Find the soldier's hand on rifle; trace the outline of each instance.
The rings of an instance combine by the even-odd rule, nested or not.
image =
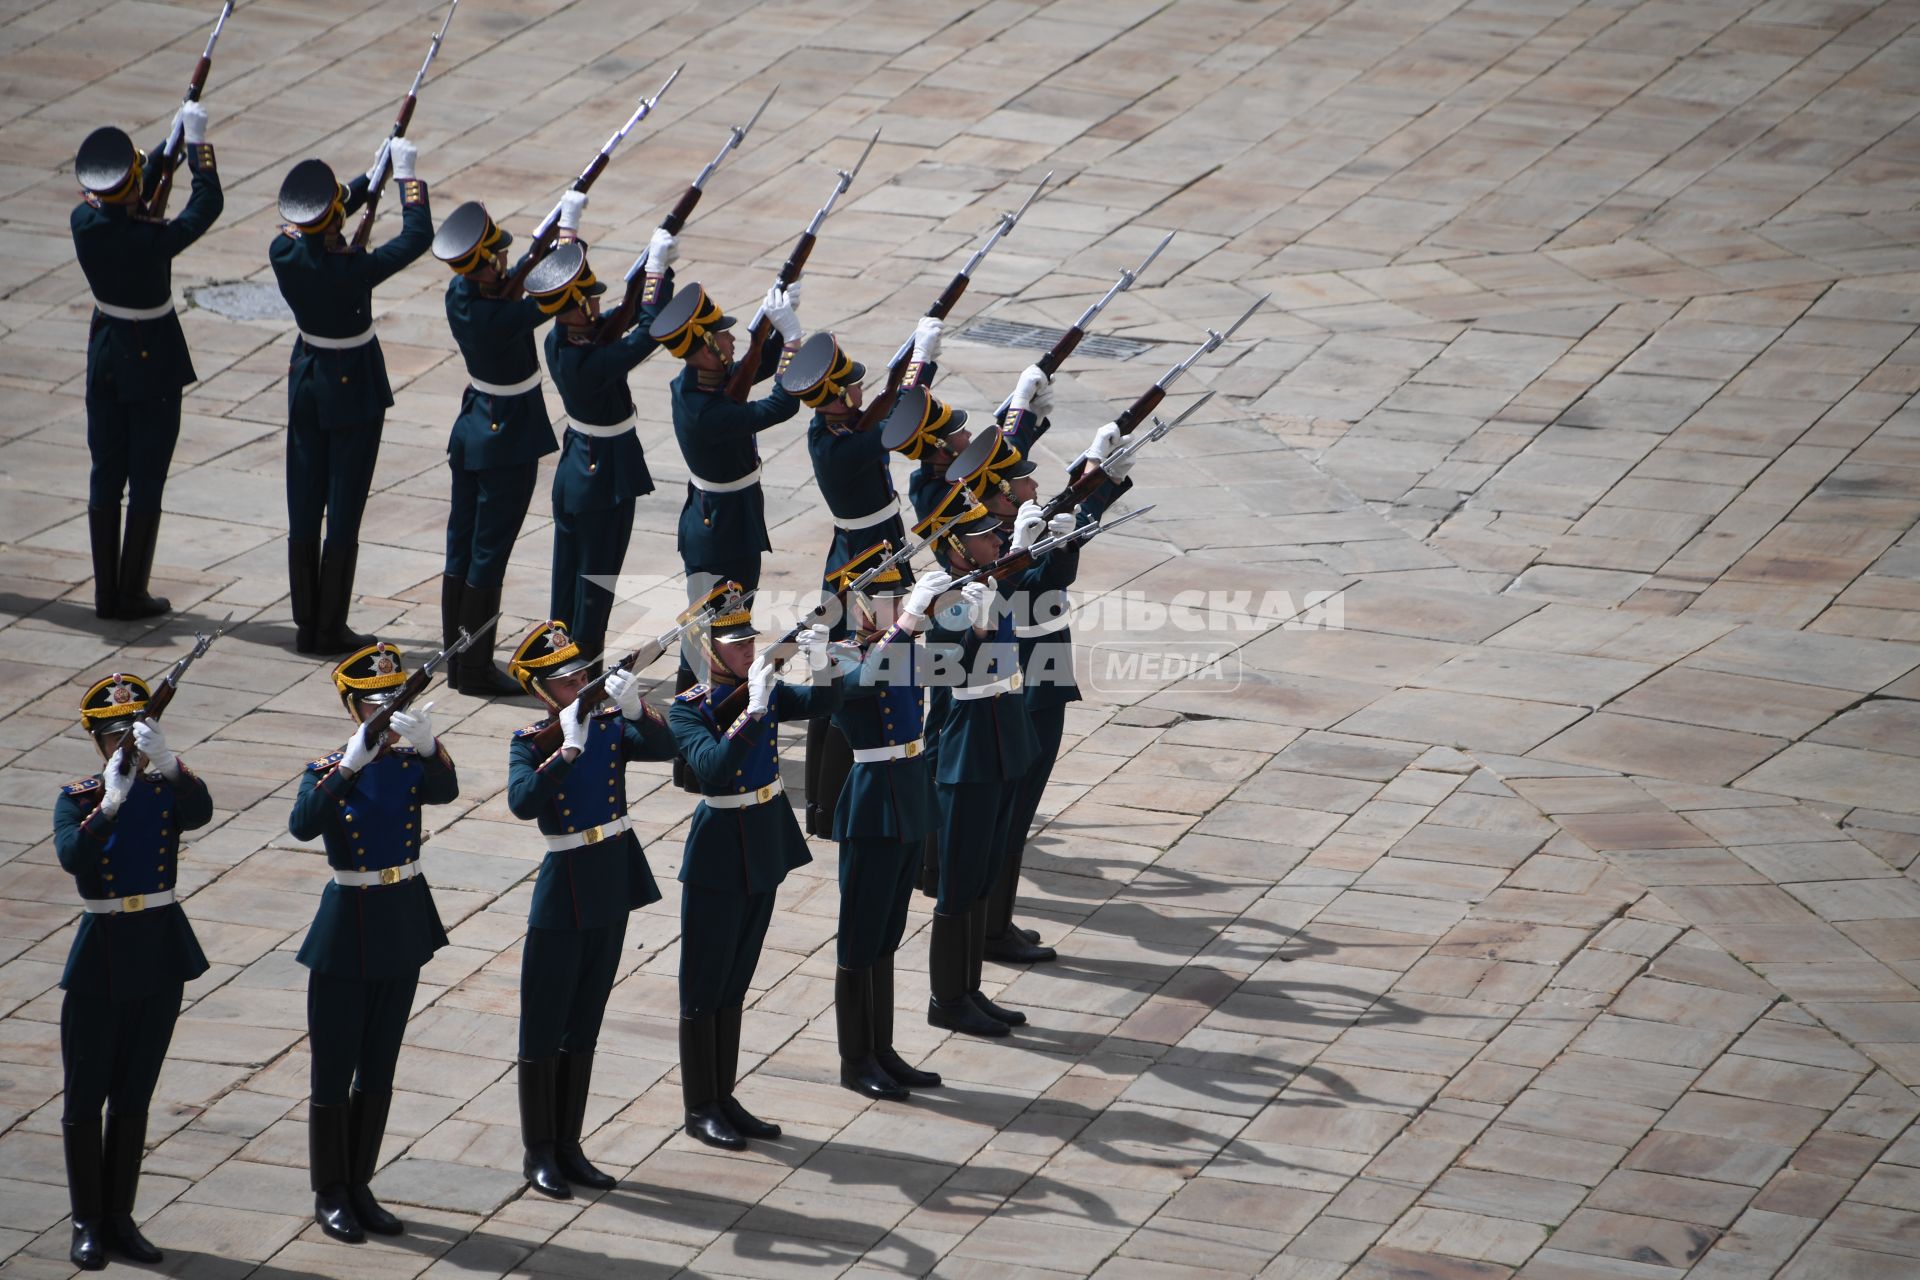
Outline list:
[[[571,750],[577,754],[584,750],[587,743],[589,724],[589,711],[576,699],[561,709],[558,718],[562,733],[562,751]]]
[[[907,599],[904,612],[907,625],[913,630],[918,631],[925,628],[931,610],[938,599],[951,587],[953,580],[951,575],[941,570],[933,569],[918,577]]]
[[[390,161],[390,151],[391,139],[382,142],[371,165],[365,175],[369,188],[377,184]]]
[[[1034,545],[1046,525],[1040,504],[1031,500],[1021,505],[1016,515],[1010,542],[1010,549],[1014,551],[1024,550]]]
[[[179,118],[184,142],[188,145],[199,145],[205,142],[208,117],[205,107],[196,101],[183,103],[179,111]]]
[[[748,696],[747,714],[756,716],[762,715],[769,709],[773,688],[777,678],[773,665],[764,654],[756,656],[747,674]]]
[[[802,329],[797,314],[798,283],[788,287],[775,286],[768,291],[761,307],[761,312],[781,336],[783,342],[789,344],[796,343],[801,339]]]
[[[655,228],[648,244],[645,273],[652,275],[663,275],[679,257],[678,241],[674,234],[662,228]]]
[[[585,192],[568,191],[561,197],[557,222],[558,231],[577,233],[581,225],[582,217],[589,199]]]
[[[401,180],[410,180],[416,177],[415,164],[418,150],[416,144],[404,137],[392,141],[390,157],[395,178]]]
[[[357,728],[342,749],[342,758],[337,766],[343,773],[356,774],[374,760],[380,745],[368,742],[368,735],[361,729]]]
[[[795,637],[795,643],[801,655],[805,660],[811,673],[817,674],[830,665],[831,659],[829,652],[829,632],[825,626],[817,625],[799,630]]]
[[[1053,395],[1051,381],[1043,370],[1037,364],[1028,366],[1022,373],[1009,402],[1009,422],[1016,420],[1021,413],[1030,411],[1037,417],[1044,418],[1049,417],[1053,406]]]
[[[178,778],[180,771],[178,756],[169,746],[162,731],[158,725],[149,721],[142,721],[134,725],[132,732],[136,749],[146,756],[154,769],[170,779]]]
[[[629,671],[615,670],[608,674],[605,684],[606,692],[626,719],[637,720],[644,716],[645,708],[640,679]]]
[[[923,316],[916,324],[912,341],[912,361],[924,364],[937,360],[941,345],[943,322],[937,318]]]
[[[1085,461],[1102,465],[1123,440],[1122,434],[1117,423],[1109,422],[1098,429],[1087,448],[1075,461]]]
[[[1051,519],[1047,524],[1048,533],[1054,537],[1064,536],[1073,532],[1078,527],[1078,522],[1073,512],[1062,512]]]
[[[995,595],[993,588],[985,582],[972,582],[961,588],[961,595],[965,603],[970,623],[976,630],[985,631],[992,626]]]
[[[421,755],[433,755],[436,750],[436,736],[430,714],[432,703],[427,703],[416,710],[395,712],[390,721],[391,728],[398,733]]]
[[[125,753],[134,749],[131,741],[123,738],[122,743],[109,760],[104,773],[104,794],[99,808],[110,817],[115,816],[131,791],[135,778],[133,771],[123,771]]]

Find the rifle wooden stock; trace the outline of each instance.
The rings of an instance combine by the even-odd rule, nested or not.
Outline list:
[[[1166,388],[1157,383],[1144,393],[1114,420],[1123,437],[1129,435],[1158,408],[1167,393]]]
[[[703,194],[703,188],[690,184],[660,224],[661,228],[669,233],[677,236],[696,208]]]
[[[583,711],[589,713],[605,699],[607,678],[615,671],[633,672],[649,665],[663,655],[665,649],[656,639],[648,642],[583,687],[575,699],[583,705]],[[543,756],[550,755],[562,746],[563,732],[557,711],[551,715],[534,737],[534,745],[537,753]]]
[[[1041,514],[1044,519],[1049,521],[1058,515],[1071,510],[1081,502],[1092,496],[1107,480],[1107,474],[1096,464],[1084,462],[1077,466],[1071,475],[1069,485],[1043,507]]]
[[[138,753],[131,730],[137,723],[157,721],[170,703],[177,688],[177,683],[171,680],[161,682],[158,688],[152,691],[143,711],[129,724],[121,749],[120,776],[126,776],[134,772]]]
[[[162,157],[162,167],[154,188],[148,200],[145,212],[148,217],[156,220],[164,218],[175,174],[186,144],[183,135],[174,146],[169,147]],[[211,57],[204,53],[199,59],[190,80],[184,102],[198,102],[211,67]]]
[[[393,716],[407,708],[431,683],[434,672],[430,667],[424,665],[410,672],[398,693],[364,722],[362,731],[365,738],[377,751],[383,742]]]
[[[522,294],[526,277],[551,249],[560,231],[557,213],[535,235],[502,287],[502,296],[508,300],[517,299]],[[609,151],[596,152],[594,159],[569,187],[570,192],[587,192],[611,159]]]
[[[797,637],[803,631],[814,625],[825,622],[844,607],[844,590],[834,592],[813,609],[808,615],[768,647],[756,653],[756,657],[763,657],[770,663],[783,662],[798,650]],[[715,710],[715,718],[723,732],[743,713],[748,699],[748,685],[744,677]]]
[[[755,375],[759,368],[766,344],[774,332],[772,322],[763,315],[750,329],[745,352],[736,362],[725,388],[726,396],[743,404],[749,399]],[[814,233],[804,231],[779,273],[776,287],[785,288],[799,280],[817,239]]]
[[[1073,353],[1085,335],[1085,331],[1078,326],[1068,329],[1050,350],[1039,359],[1037,365],[1050,379]]]
[[[912,360],[911,350],[890,366],[885,388],[868,403],[855,423],[855,431],[867,431],[877,425],[892,409]],[[964,272],[956,274],[924,315],[929,318],[944,320],[963,296],[970,281],[970,276]]]

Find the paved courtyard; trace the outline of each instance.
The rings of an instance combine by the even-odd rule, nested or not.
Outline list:
[[[437,811],[425,862],[453,941],[424,972],[377,1192],[410,1221],[406,1238],[352,1249],[325,1241],[308,1216],[304,972],[293,960],[323,882],[323,861],[285,829],[298,770],[344,736],[324,664],[292,655],[283,546],[284,319],[237,319],[218,293],[183,313],[196,364],[155,575],[177,614],[149,626],[92,617],[81,374],[89,301],[66,234],[75,145],[98,122],[160,134],[216,6],[143,0],[12,0],[0,8],[0,1265],[4,1277],[67,1276],[56,983],[77,914],[47,834],[57,786],[96,767],[73,710],[85,683],[111,668],[151,674],[231,617],[166,721],[219,807],[182,862],[186,906],[214,967],[192,986],[155,1105],[140,1214],[173,1273],[189,1277],[1058,1276],[1404,1280],[1908,1280],[1920,1266],[1920,489],[1920,3],[1915,0],[917,0],[464,0],[413,126],[438,214],[478,197],[521,238],[638,96],[683,61],[688,71],[595,188],[585,224],[603,278],[619,273],[688,178],[775,81],[780,93],[686,229],[680,275],[749,310],[809,213],[876,125],[883,138],[811,260],[801,317],[881,364],[990,221],[1051,169],[1057,184],[983,268],[950,327],[942,394],[990,409],[1034,352],[968,339],[976,318],[1062,327],[1169,228],[1173,245],[1095,329],[1145,345],[1131,359],[1077,355],[1063,373],[1049,470],[1203,336],[1269,290],[1273,300],[1170,398],[1221,394],[1140,463],[1133,500],[1156,509],[1085,553],[1087,608],[1212,592],[1206,629],[1140,615],[1075,628],[1090,662],[1029,860],[1021,914],[1062,948],[1060,964],[988,975],[1033,1023],[999,1044],[945,1037],[923,1023],[926,900],[917,900],[900,986],[902,1048],[952,1087],[871,1106],[834,1084],[832,848],[787,882],[747,1015],[745,1101],[788,1137],[729,1157],[677,1134],[677,853],[691,805],[656,765],[634,769],[635,815],[669,899],[636,915],[602,1042],[586,1150],[623,1185],[564,1205],[523,1193],[512,1077],[519,959],[538,841],[505,808],[506,736],[533,708],[434,694],[463,795]],[[440,14],[427,0],[249,1],[226,29],[207,94],[228,212],[176,265],[176,291],[264,280],[279,177],[311,153],[349,172],[369,158]],[[419,655],[436,634],[447,433],[464,377],[440,309],[447,272],[428,258],[381,289],[379,331],[397,387],[368,518],[355,620]],[[827,536],[797,424],[766,434],[772,588],[812,582]],[[656,494],[642,501],[629,569],[669,575],[683,469],[667,426],[664,359],[634,375]],[[542,487],[507,584],[509,628],[544,617],[551,531]],[[1104,658],[1123,646],[1215,660],[1198,674]]]

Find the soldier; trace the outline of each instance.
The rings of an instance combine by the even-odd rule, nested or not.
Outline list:
[[[541,622],[519,645],[509,666],[516,680],[550,709],[560,728],[560,748],[543,751],[539,741],[551,720],[518,731],[511,742],[508,805],[515,817],[536,820],[549,848],[536,879],[522,959],[518,1096],[524,1149],[523,1174],[537,1191],[557,1199],[571,1199],[571,1183],[604,1191],[617,1181],[589,1163],[580,1146],[594,1056],[606,1004],[619,972],[629,913],[662,897],[628,818],[624,765],[634,760],[672,760],[676,748],[664,715],[644,703],[639,679],[626,670],[612,670],[605,679],[606,706],[596,709],[583,706],[578,695],[592,679],[592,666],[569,636],[564,621]]]
[[[559,243],[526,277],[527,291],[556,322],[545,341],[548,368],[569,418],[551,491],[555,526],[549,616],[567,622],[570,637],[588,660],[597,660],[604,645],[614,594],[602,581],[619,576],[631,537],[637,499],[653,491],[653,483],[636,430],[637,415],[627,381],[628,374],[659,347],[647,330],[656,307],[673,296],[671,264],[679,251],[673,235],[656,229],[647,250],[645,296],[659,299],[614,313],[625,327],[615,332],[602,322],[599,299],[607,287],[593,276],[582,242]]]
[[[308,1014],[311,1061],[309,1121],[310,1183],[315,1193],[315,1220],[332,1238],[358,1244],[367,1232],[399,1236],[405,1226],[376,1201],[370,1189],[391,1102],[395,1067],[422,965],[448,941],[418,859],[425,834],[421,806],[451,803],[460,791],[453,762],[434,732],[429,705],[392,714],[383,742],[370,744],[362,727],[407,682],[401,652],[391,644],[377,641],[339,663],[332,676],[343,705],[357,726],[343,749],[308,764],[288,824],[293,837],[321,840],[332,872],[297,960],[309,969]]]
[[[708,658],[714,684],[698,684],[678,694],[668,719],[680,752],[697,780],[703,797],[691,820],[679,877],[683,884],[679,1040],[686,1132],[705,1144],[737,1151],[748,1138],[777,1139],[781,1127],[755,1118],[735,1098],[743,1007],[773,910],[776,892],[788,871],[812,860],[789,803],[783,799],[777,743],[778,723],[831,712],[839,697],[838,682],[803,688],[779,682],[772,662],[755,658],[755,633],[748,607],[736,602],[713,618]],[[796,638],[810,670],[818,674],[827,663],[825,628],[803,629]],[[746,683],[745,710],[723,727],[718,712],[741,681]]]
[[[936,569],[915,582],[910,571],[895,567],[881,571],[860,595],[849,593],[848,606],[859,634],[859,663],[843,682],[841,702],[831,715],[838,732],[851,747],[851,769],[831,820],[831,835],[840,845],[839,880],[841,889],[835,991],[836,1025],[843,1087],[870,1097],[903,1101],[907,1088],[939,1087],[940,1076],[906,1064],[893,1047],[894,957],[903,936],[924,842],[937,828],[933,789],[923,743],[923,691],[918,681],[915,635],[927,629],[930,608],[952,579]],[[829,586],[844,591],[865,568],[887,554],[888,544],[882,541],[829,572]]]
[[[455,273],[446,292],[446,316],[470,378],[447,447],[453,482],[441,600],[442,644],[450,647],[463,627],[475,630],[498,612],[506,568],[533,495],[540,458],[558,449],[541,389],[541,369],[535,334],[550,318],[533,299],[509,296],[506,249],[513,241],[478,202],[466,202],[442,222],[431,249]],[[493,665],[493,629],[485,630],[457,660],[448,680],[457,690],[476,696],[517,696],[521,685]],[[558,236],[573,240],[586,200],[585,194],[569,192],[562,200]]]
[[[158,221],[143,214],[142,204],[161,174],[123,131],[109,126],[94,131],[82,144],[74,165],[84,198],[69,218],[76,254],[94,299],[87,354],[85,393],[90,470],[88,512],[97,617],[139,619],[167,613],[169,601],[147,594],[165,482],[180,428],[182,388],[197,380],[172,298],[171,261],[208,230],[224,208],[213,148],[205,139],[207,112],[197,101],[180,108],[180,124],[193,180],[190,198],[178,218]],[[125,543],[120,539],[122,493],[127,497]]]
[[[426,183],[415,176],[416,146],[402,137],[390,143],[391,163],[403,197],[403,231],[371,252],[350,243],[343,234],[345,220],[365,202],[371,178],[363,176],[344,188],[324,162],[313,158],[297,164],[281,185],[277,204],[285,224],[270,246],[271,266],[298,328],[288,371],[288,441],[289,583],[299,653],[336,654],[363,649],[374,639],[350,629],[347,622],[358,551],[358,533],[374,475],[385,411],[394,402],[372,317],[372,290],[423,254],[434,237]]]
[[[107,1250],[139,1263],[159,1263],[163,1256],[140,1232],[133,1218],[150,1102],[181,1006],[184,984],[207,971],[208,964],[174,892],[180,832],[205,826],[214,813],[207,787],[168,746],[158,724],[143,718],[151,690],[136,676],[115,674],[91,686],[81,701],[81,719],[106,763],[102,772],[63,786],[54,813],[55,848],[62,867],[74,877],[83,912],[62,977],[61,1049],[65,1095],[62,1126],[72,1217],[71,1262],[88,1271],[105,1267]],[[122,771],[130,752],[137,767]]]
[[[967,412],[948,408],[932,396],[929,389],[937,370],[936,359],[941,346],[943,325],[940,320],[923,316],[914,329],[911,358],[897,398],[877,427],[884,447],[920,464],[909,476],[908,495],[917,519],[923,519],[943,500],[950,486],[945,478],[946,464],[972,441],[965,428]]]

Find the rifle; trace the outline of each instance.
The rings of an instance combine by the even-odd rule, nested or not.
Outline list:
[[[800,278],[817,238],[818,231],[839,197],[847,191],[878,141],[881,130],[877,130],[851,170],[838,170],[834,190],[812,218],[783,265],[777,280],[777,287],[784,288],[791,285]],[[749,397],[766,342],[773,331],[772,322],[762,314],[750,328],[745,355],[736,362],[724,392],[736,402],[744,403]]]
[[[1054,171],[1049,171],[1018,209],[1001,215],[985,241],[968,259],[925,314],[928,318],[945,319],[964,293],[975,269],[1000,240],[1010,233],[1052,179]],[[911,361],[912,341],[911,336],[891,360],[885,388],[867,404],[853,428],[857,431],[869,431],[886,416],[893,406]]]
[[[426,55],[399,109],[388,139],[384,143],[375,163],[375,174],[368,191],[361,221],[352,239],[352,248],[361,249],[369,242],[380,198],[391,170],[389,160],[392,142],[405,136],[415,107],[418,93],[429,67],[437,55],[460,0],[452,0],[446,19],[432,40]]]
[[[660,229],[677,236],[701,198],[706,183],[728,155],[739,146],[769,105],[779,87],[777,83],[744,126],[730,126],[728,138],[714,157],[696,176],[660,224]],[[648,278],[644,270],[648,254],[644,249],[624,275],[626,288],[619,306],[603,319],[595,340],[604,343],[616,339],[631,325],[635,312],[642,301],[651,301],[651,297],[643,297]]]
[[[164,218],[175,171],[179,162],[183,143],[183,125],[177,114],[165,144],[157,159],[159,164],[158,178],[143,210],[144,216],[155,221]],[[225,23],[233,10],[235,0],[226,0],[206,46],[193,71],[182,104],[199,101],[211,66],[211,59]]]
[[[206,652],[211,643],[224,633],[224,627],[210,635],[196,634],[194,647],[184,656],[170,667],[152,690],[143,710],[134,720],[134,724],[157,721],[170,703],[184,674],[193,663]],[[133,773],[137,754],[129,725],[129,733],[120,749],[121,762],[118,771],[122,777]]]
[[[585,711],[590,711],[604,699],[606,680],[615,671],[630,672],[643,669],[663,655],[668,647],[687,631],[710,620],[718,611],[728,593],[742,591],[738,583],[724,582],[677,616],[674,626],[638,649],[581,688],[576,697]],[[561,746],[563,734],[557,711],[535,735],[533,744],[539,755],[550,755]]]
[[[1102,533],[1116,528],[1152,510],[1156,504],[1148,504],[1114,518],[1081,525],[1068,533],[1043,537],[1029,547],[1009,552],[988,565],[973,571],[955,580],[948,590],[956,590],[972,583],[987,580],[1000,581],[1031,566],[1035,560],[1055,550],[1080,544]]]
[[[1171,385],[1201,358],[1216,349],[1236,332],[1272,295],[1266,294],[1257,299],[1224,333],[1208,328],[1207,337],[1193,353],[1175,365],[1114,420],[1124,437],[1128,435],[1158,407]]]
[[[384,742],[392,717],[407,708],[431,683],[436,669],[449,659],[464,653],[474,642],[474,633],[463,627],[454,642],[419,665],[407,678],[396,694],[381,705],[377,711],[362,724],[363,741],[377,752]],[[498,613],[482,624],[479,629],[482,634],[491,630],[503,615]]]
[[[1130,459],[1146,446],[1164,437],[1210,400],[1216,392],[1209,390],[1170,421],[1163,421],[1157,416],[1153,416],[1153,429],[1120,445],[1103,462],[1086,464],[1075,468],[1067,488],[1050,500],[1042,510],[1042,517],[1048,520],[1070,509],[1093,494],[1106,481],[1110,463]]]
[[[578,175],[569,188],[570,192],[586,192],[608,164],[615,149],[639,122],[648,116],[684,68],[683,63],[651,97],[643,97],[635,110],[621,127],[606,141],[586,168]],[[525,253],[504,284],[502,296],[510,300],[520,296],[527,275],[549,250],[557,234],[560,205],[556,205],[539,224]]]
[[[1118,294],[1131,288],[1170,242],[1176,233],[1170,230],[1147,255],[1136,269],[1130,270],[1122,269],[1119,278],[1102,297],[1089,306],[1048,352],[1037,361],[1037,365],[1050,380],[1079,344],[1091,323]],[[1012,400],[1010,395],[994,415],[996,420],[1002,420]]]

